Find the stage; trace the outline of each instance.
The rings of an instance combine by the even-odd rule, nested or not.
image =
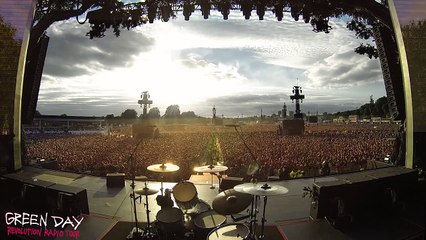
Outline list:
[[[360,226],[358,230],[342,231],[333,227],[324,219],[311,220],[311,198],[302,196],[304,187],[312,186],[314,183],[330,182],[353,177],[359,173],[346,174],[316,178],[310,178],[280,181],[273,181],[272,184],[282,186],[288,189],[288,193],[276,196],[268,196],[265,215],[267,220],[266,225],[271,226],[277,226],[284,239],[369,239],[370,234],[374,233],[374,239],[407,239],[406,236],[424,236],[424,215],[419,217],[419,211],[424,213],[424,204],[412,203],[403,216],[393,223],[401,222],[406,229],[393,234],[394,238],[389,238],[388,230],[395,229],[395,226],[389,225],[388,221],[379,222],[375,224]],[[98,177],[82,174],[77,174],[32,167],[25,167],[20,171],[13,174],[21,179],[34,179],[86,189],[88,206],[90,213],[85,215],[85,219],[79,228],[81,239],[103,239],[119,223],[134,222],[134,217],[131,197],[131,181],[126,178],[124,187],[112,188],[107,187],[105,177]],[[193,175],[189,180],[195,185],[198,198],[211,205],[218,193],[219,184],[215,176],[213,184],[215,189],[211,189],[210,174]],[[155,220],[160,207],[156,201],[157,194],[148,196],[151,221]],[[137,202],[136,206],[138,221],[146,224],[147,216],[144,206],[145,195],[141,203]],[[151,189],[160,189],[160,182],[152,181],[147,181],[147,186]],[[164,182],[164,188],[171,189],[178,183]],[[145,181],[136,181],[136,189],[144,188]],[[263,204],[260,200],[258,220],[262,215]],[[233,223],[232,219],[228,216],[227,223]],[[368,170],[371,175],[378,170]],[[245,214],[244,210],[240,215]]]

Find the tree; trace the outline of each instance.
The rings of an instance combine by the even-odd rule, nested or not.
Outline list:
[[[137,117],[137,113],[136,110],[132,109],[128,109],[126,110],[122,113],[121,114],[121,118],[130,119],[135,119]]]
[[[180,112],[179,105],[171,105],[169,106],[168,106],[165,113],[163,117],[166,118],[176,118],[180,117]]]
[[[159,111],[158,107],[154,107],[150,109],[148,113],[148,118],[153,118],[151,119],[160,118],[161,114],[160,116],[160,109]]]
[[[4,21],[2,16],[0,16],[0,121],[0,125],[1,125],[8,126],[1,129],[1,126],[0,127],[0,131],[12,132],[11,128],[13,121],[13,104],[15,96],[14,97],[15,92],[8,88],[8,86],[14,86],[16,81],[16,75],[20,52],[21,42],[22,41],[14,39],[16,33],[16,29],[11,25],[5,22]],[[3,125],[1,121],[5,121]]]
[[[188,111],[186,112],[182,112],[181,115],[182,118],[195,118],[198,116],[192,111]]]
[[[205,164],[211,165],[224,164],[225,160],[223,156],[223,155],[219,139],[215,134],[211,134],[209,141],[206,147],[205,153],[203,157],[203,162],[200,163],[203,165],[207,165]]]
[[[107,29],[112,28],[115,35],[120,36],[120,28],[125,28],[129,29],[144,24],[149,21],[151,23],[157,18],[167,22],[169,18],[175,16],[169,4],[161,5],[154,1],[147,1],[135,3],[125,3],[119,0],[111,0],[107,1],[99,0],[38,0],[34,20],[34,24],[31,30],[28,55],[28,60],[32,59],[31,53],[31,49],[51,24],[55,22],[69,19],[74,17],[82,24],[88,20],[91,25],[92,30],[86,34],[91,38],[99,38],[104,37]],[[346,0],[342,1],[306,1],[301,6],[297,1],[283,2],[277,2],[281,7],[291,8],[293,20],[298,21],[301,14],[306,24],[309,23],[318,31],[329,31],[327,20],[330,17],[337,17],[347,15],[351,16],[356,20],[351,25],[351,30],[357,31],[359,36],[364,38],[370,35],[366,28],[366,23],[372,24],[379,22],[391,29],[392,28],[390,15],[386,5],[386,0],[379,3],[374,0]],[[81,15],[89,11],[85,20],[81,21]],[[276,9],[276,4],[269,4],[267,7]],[[183,0],[178,0],[174,4],[183,4]],[[326,29],[323,27],[325,21],[327,25]],[[239,4],[232,1],[232,4]],[[223,14],[226,11],[220,10]]]
[[[384,96],[382,97],[377,99],[375,103],[375,109],[378,116],[385,117],[389,115],[390,113],[389,107],[388,105],[388,101],[386,96]]]

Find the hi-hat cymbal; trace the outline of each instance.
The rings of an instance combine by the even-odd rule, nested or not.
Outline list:
[[[228,167],[221,165],[204,165],[206,166],[195,167],[194,170],[195,172],[210,173],[214,173],[226,171],[228,168]]]
[[[215,211],[220,214],[227,215],[236,214],[243,211],[245,209],[249,206],[252,200],[252,196],[250,194],[238,192],[233,189],[229,189],[222,192],[216,196],[212,203],[212,206]]]
[[[151,165],[147,167],[147,170],[154,172],[165,173],[170,172],[174,172],[179,170],[179,166],[173,164],[167,163],[165,164],[157,164]]]
[[[238,185],[237,185],[233,188],[238,192],[250,194],[252,195],[265,196],[280,195],[288,193],[288,189],[282,186],[274,184],[269,184],[265,182],[261,182],[257,183],[246,183]]]
[[[146,187],[139,189],[135,191],[136,194],[143,195],[148,196],[146,195],[151,195],[155,194],[159,192],[159,190],[154,189],[150,189]]]

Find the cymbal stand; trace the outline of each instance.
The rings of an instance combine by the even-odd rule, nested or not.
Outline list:
[[[161,175],[161,184],[160,188],[161,196],[164,196],[163,192],[164,192],[163,186],[164,178],[164,172],[162,172]],[[164,163],[163,162],[161,166],[159,167],[164,170],[166,167]]]
[[[143,239],[158,239],[158,236],[152,227],[150,221],[150,217],[149,213],[151,212],[149,209],[148,193],[147,195],[146,193],[145,198],[146,203],[144,203],[144,205],[146,208],[147,222],[147,226],[145,227],[145,231],[143,235]],[[147,189],[147,184],[145,181],[145,189]]]
[[[143,231],[138,226],[137,212],[136,205],[136,201],[138,198],[140,202],[141,200],[141,196],[136,197],[135,190],[135,185],[136,187],[135,180],[135,162],[133,157],[138,147],[142,141],[142,137],[137,143],[130,156],[129,155],[128,163],[130,160],[130,167],[132,178],[132,182],[130,185],[132,189],[132,191],[130,195],[130,197],[133,201],[134,212],[135,222],[135,226],[131,231],[127,237],[126,239],[129,240],[141,240]]]
[[[267,200],[267,196],[264,196],[263,214],[261,222],[262,222],[261,229],[261,235],[260,233],[259,239],[264,239],[264,225],[266,221],[265,214],[266,210],[265,212],[266,208]]]
[[[252,239],[256,239],[256,234],[257,218],[257,214],[258,210],[257,208],[259,197],[260,196],[254,195],[253,196],[252,204],[250,212],[249,229],[249,239],[254,240]]]
[[[138,226],[137,212],[136,205],[136,201],[137,199],[141,200],[141,196],[136,197],[135,192],[135,184],[134,177],[132,177],[132,181],[131,185],[130,185],[132,189],[132,193],[130,194],[130,198],[132,198],[133,202],[134,209],[135,225],[135,226],[127,237],[126,239],[129,240],[142,240],[142,235],[143,231]]]
[[[263,215],[262,218],[261,233],[259,237],[259,239],[264,239],[264,224],[266,221],[265,215],[266,211],[267,197],[267,195],[264,196]],[[272,187],[266,183],[267,184],[264,184],[261,188],[265,190],[269,189]]]

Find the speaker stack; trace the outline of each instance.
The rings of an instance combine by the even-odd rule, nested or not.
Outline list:
[[[11,173],[0,176],[0,195],[1,193],[0,204],[4,211],[24,211],[30,213],[41,213],[48,212],[60,216],[76,216],[82,214],[90,214],[89,209],[86,189],[82,188],[54,183],[33,178],[24,173]]]
[[[404,200],[403,196],[407,194],[417,183],[417,170],[393,167],[361,172],[354,174],[348,174],[336,176],[337,180],[321,182],[316,182],[313,184],[314,196],[314,200],[311,206],[311,213],[310,215],[312,219],[324,218],[331,219],[338,219],[343,216],[350,216],[356,218],[361,218],[367,216],[388,214],[392,214],[398,211],[395,206]]]
[[[50,207],[54,214],[62,216],[69,216],[71,215],[76,216],[82,214],[90,214],[89,209],[86,189],[81,188],[77,187],[59,184],[55,184],[47,187],[49,203]]]

